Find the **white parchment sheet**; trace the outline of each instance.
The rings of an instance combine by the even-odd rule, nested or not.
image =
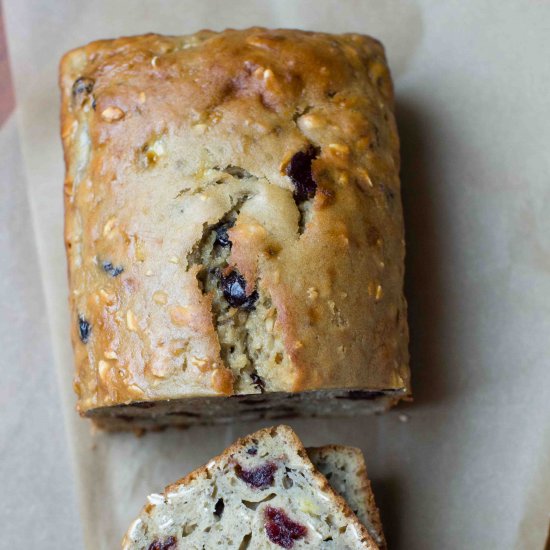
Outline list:
[[[365,453],[391,548],[412,550],[475,549],[542,549],[547,530],[550,499],[550,2],[464,0],[460,2],[377,0],[237,1],[129,1],[8,0],[4,6],[16,91],[24,168],[59,383],[76,475],[80,514],[86,547],[93,550],[114,549],[149,492],[157,491],[213,456],[238,436],[260,427],[261,423],[154,433],[138,439],[131,434],[92,434],[89,424],[74,413],[65,258],[62,235],[62,191],[63,169],[58,120],[57,64],[64,51],[94,39],[153,31],[182,35],[203,28],[244,27],[255,24],[340,32],[351,31],[375,35],[385,43],[395,80],[403,160],[402,175],[408,246],[406,289],[410,305],[412,371],[416,403],[380,417],[350,421],[317,419],[290,422],[307,444],[342,443],[360,446]]]

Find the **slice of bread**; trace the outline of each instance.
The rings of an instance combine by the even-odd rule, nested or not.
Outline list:
[[[164,493],[150,496],[138,519],[133,522],[122,543],[125,550],[198,550],[216,548],[243,550],[322,548],[327,549],[378,549],[377,545],[343,498],[332,489],[327,480],[314,466],[300,440],[289,427],[280,426],[261,430],[238,441],[206,465],[166,488]]]
[[[307,449],[308,455],[315,466],[327,479],[333,489],[344,498],[350,507],[369,532],[381,550],[387,547],[378,510],[368,477],[364,458],[360,449],[352,447],[336,445],[328,445],[323,447]]]

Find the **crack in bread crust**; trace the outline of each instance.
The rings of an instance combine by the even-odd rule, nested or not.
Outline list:
[[[229,234],[231,230],[238,222],[241,209],[254,194],[253,185],[259,179],[238,166],[229,165],[222,171],[233,178],[246,181],[247,185],[232,201],[232,207],[214,224],[206,224],[200,241],[196,243],[187,257],[187,270],[196,265],[200,267],[196,275],[200,290],[211,297],[213,323],[219,340],[221,358],[224,364],[231,369],[236,393],[241,394],[262,393],[266,388],[266,382],[258,373],[259,369],[271,360],[279,364],[285,359],[285,349],[277,344],[272,335],[277,316],[277,312],[265,290],[261,288],[259,277],[252,281],[246,281],[248,295],[257,292],[258,298],[250,308],[232,307],[224,295],[222,284],[223,276],[235,268],[230,264],[232,243]],[[219,232],[223,228],[223,237]]]

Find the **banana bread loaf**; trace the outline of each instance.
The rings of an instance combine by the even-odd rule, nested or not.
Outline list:
[[[75,388],[80,413],[111,429],[228,421],[232,419],[302,415],[350,415],[384,409],[409,393],[406,310],[403,294],[404,246],[399,177],[399,144],[393,110],[392,84],[381,44],[374,39],[354,34],[334,35],[300,31],[254,28],[174,37],[150,35],[95,42],[66,54],[61,62],[62,132],[66,166],[65,199],[72,333],[76,366]]]
[[[325,477],[316,470],[295,433],[286,425],[262,430],[238,441],[221,455],[166,489],[164,493],[151,495],[137,520],[130,527],[123,542],[123,550],[161,550],[225,548],[239,550],[247,548],[258,550],[282,548],[367,549],[375,550],[379,548],[343,498],[334,491]]]

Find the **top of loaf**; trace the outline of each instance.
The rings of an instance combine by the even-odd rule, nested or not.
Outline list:
[[[65,191],[67,216],[66,229],[77,370],[76,387],[82,410],[104,405],[195,395],[227,395],[271,391],[293,391],[337,388],[404,389],[408,387],[405,308],[402,292],[403,266],[403,231],[398,179],[399,159],[391,80],[380,42],[357,34],[334,35],[293,30],[248,29],[204,32],[182,37],[148,35],[95,42],[67,53],[61,62],[62,130],[67,168]],[[261,384],[248,380],[224,355],[224,342],[212,317],[216,296],[209,289],[201,243],[209,241],[206,232],[224,220],[233,209],[238,215],[229,233],[233,245],[226,263],[244,276],[247,297],[257,288],[260,293],[255,322],[269,325],[269,339],[263,330],[249,355],[260,369]],[[306,156],[317,189],[299,205],[288,165],[298,152]]]

